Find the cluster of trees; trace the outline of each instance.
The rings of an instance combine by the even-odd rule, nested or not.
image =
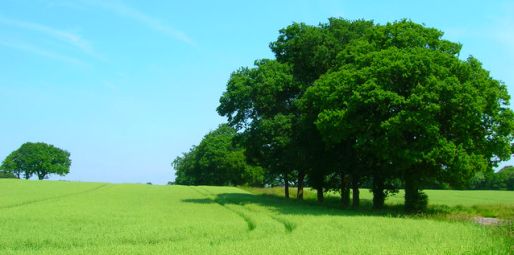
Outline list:
[[[486,190],[514,190],[514,166],[507,166],[495,173],[477,173],[476,176],[471,179],[469,189]]]
[[[262,167],[251,165],[246,161],[245,150],[235,142],[236,130],[225,124],[219,126],[217,129],[207,134],[202,140],[198,146],[194,146],[187,152],[175,159],[172,163],[176,176],[175,183],[185,185],[247,185],[258,186],[263,184],[264,172]]]
[[[227,117],[229,125],[237,129],[239,138],[246,152],[247,160],[282,179],[288,197],[288,185],[293,178],[299,190],[297,196],[301,199],[303,186],[307,184],[317,190],[319,200],[323,200],[323,192],[330,189],[340,189],[342,204],[350,205],[350,187],[353,191],[353,206],[359,206],[358,187],[366,180],[371,183],[374,208],[383,207],[387,192],[401,187],[405,189],[405,208],[411,212],[426,208],[427,198],[421,188],[434,182],[447,183],[453,187],[464,187],[477,172],[491,173],[498,162],[509,159],[513,150],[514,116],[509,107],[509,96],[505,85],[491,77],[478,60],[472,57],[463,60],[459,59],[460,44],[442,39],[443,32],[406,20],[381,25],[365,20],[351,21],[333,18],[328,23],[315,26],[295,23],[281,30],[278,39],[269,45],[276,59],[256,60],[255,67],[239,69],[232,74],[217,109],[219,114]]]
[[[224,145],[227,152],[244,154],[248,166],[261,166],[264,184],[281,183],[284,187],[285,196],[289,198],[289,184],[298,186],[297,199],[303,199],[303,188],[307,185],[317,190],[318,201],[323,201],[324,191],[340,190],[342,205],[359,207],[359,187],[368,186],[373,194],[373,207],[381,208],[388,193],[405,188],[405,209],[409,211],[424,210],[428,200],[422,189],[437,184],[444,184],[456,188],[466,187],[478,172],[489,176],[500,161],[509,159],[513,151],[514,115],[509,108],[509,96],[503,83],[492,78],[477,59],[470,57],[465,60],[459,58],[461,45],[444,39],[441,31],[406,20],[381,25],[367,20],[350,21],[331,17],[328,22],[317,26],[295,23],[281,30],[277,40],[269,44],[276,58],[257,60],[254,67],[243,67],[232,73],[217,110],[220,115],[227,117],[228,125],[233,128]],[[203,184],[239,184],[232,177],[225,180],[219,180],[217,173],[236,169],[244,169],[242,159],[222,171],[223,165],[210,158],[205,144],[201,144],[174,161],[178,183]],[[188,173],[195,171],[202,172],[201,178]],[[194,176],[194,181],[184,181]]]
[[[35,175],[40,180],[46,179],[51,174],[55,174],[63,176],[69,173],[69,169],[71,164],[70,153],[66,151],[49,144],[39,142],[35,143],[27,142],[7,156],[0,167],[0,176],[4,176],[4,178],[23,178],[28,179]]]

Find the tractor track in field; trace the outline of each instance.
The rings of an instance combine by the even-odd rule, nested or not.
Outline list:
[[[8,209],[13,208],[20,207],[36,203],[44,202],[49,201],[56,200],[82,194],[93,192],[98,190],[107,186],[109,186],[109,184],[104,184],[97,186],[97,187],[82,191],[64,194],[62,195],[44,198],[35,200],[31,200],[15,204],[0,206],[0,209]]]
[[[256,225],[254,221],[248,216],[242,212],[233,209],[226,206],[225,203],[214,197],[217,196],[204,188],[200,187],[194,187],[197,192],[208,198],[218,204],[242,217],[247,223],[250,231],[255,229]],[[275,215],[273,215],[268,212],[261,211],[249,208],[236,202],[229,199],[223,199],[230,202],[236,205],[238,205],[243,209],[249,212],[255,213],[264,214],[280,224],[284,227],[286,233],[290,233],[296,228],[296,224],[290,221]],[[202,190],[203,192],[199,191]]]
[[[296,228],[296,224],[290,221],[279,216],[274,215],[267,212],[265,212],[248,208],[249,207],[242,206],[247,210],[256,213],[261,213],[265,214],[272,219],[277,222],[283,225],[284,229],[285,229],[286,233],[290,233]]]
[[[204,196],[211,200],[217,204],[237,215],[243,219],[246,223],[248,228],[248,231],[252,231],[256,228],[256,224],[253,219],[252,219],[247,215],[242,212],[233,209],[228,207],[222,203],[221,203],[215,199],[213,194],[204,189],[202,189],[205,192],[202,192],[200,187],[196,187],[188,186],[192,189],[203,196]],[[203,193],[206,192],[208,193]]]

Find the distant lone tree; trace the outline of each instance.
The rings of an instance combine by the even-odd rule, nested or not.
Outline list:
[[[0,167],[3,172],[12,174],[18,178],[23,178],[28,179],[35,175],[41,180],[46,179],[51,174],[55,174],[63,176],[69,173],[69,169],[71,164],[70,153],[66,151],[49,144],[38,142],[40,143],[35,143],[27,142],[7,156]]]

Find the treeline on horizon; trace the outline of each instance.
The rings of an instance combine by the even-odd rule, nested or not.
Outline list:
[[[509,106],[509,97],[505,84],[492,78],[477,59],[471,56],[464,60],[458,58],[462,45],[443,39],[443,32],[406,20],[380,25],[372,21],[331,18],[328,22],[314,26],[296,22],[280,31],[277,40],[269,45],[276,58],[256,60],[254,67],[243,67],[232,73],[216,111],[229,122],[205,136],[201,143],[173,161],[177,184],[204,185],[284,185],[285,196],[289,198],[289,184],[298,187],[297,199],[302,199],[305,185],[316,189],[318,201],[323,201],[324,191],[339,190],[343,206],[359,206],[359,187],[368,187],[373,192],[373,208],[383,208],[386,195],[401,188],[405,189],[405,210],[417,212],[426,208],[428,199],[421,189],[429,187],[468,188],[483,188],[498,163],[509,159],[513,151],[514,115]],[[512,169],[508,168],[502,175],[510,176],[510,185],[502,184],[502,188],[512,188]]]

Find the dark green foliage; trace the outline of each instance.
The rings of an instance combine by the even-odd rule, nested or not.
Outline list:
[[[69,169],[71,164],[70,153],[66,151],[49,144],[38,142],[40,143],[34,143],[26,142],[18,149],[9,154],[3,162],[0,168],[5,172],[13,174],[17,178],[22,178],[29,179],[35,174],[39,180],[47,179],[50,174],[55,174],[63,176],[69,173]]]
[[[497,186],[500,186],[502,190],[503,189],[510,190],[514,190],[514,168],[513,166],[510,166],[502,168],[499,172],[498,172],[494,175],[497,175],[500,183],[503,183]]]
[[[220,125],[220,127],[206,135],[198,146],[192,147],[190,151],[176,158],[172,164],[175,170],[176,177],[175,184],[196,185],[255,185],[260,186],[263,182],[264,174],[262,168],[248,164],[242,148],[233,142],[236,134],[235,130],[227,125]]]
[[[352,43],[338,55],[338,67],[329,71],[308,88],[303,98],[304,109],[309,113],[317,115],[315,122],[325,140],[330,143],[343,143],[355,140],[353,147],[357,153],[375,164],[375,180],[403,175],[406,191],[406,209],[415,211],[425,208],[426,198],[420,190],[424,183],[435,179],[457,186],[462,185],[477,172],[485,172],[493,168],[499,160],[509,159],[511,151],[510,144],[513,132],[513,113],[508,107],[509,96],[504,85],[490,77],[474,57],[462,62],[458,57],[460,45],[442,40],[442,32],[407,21],[400,21],[375,28],[370,34]],[[382,195],[380,182],[374,186],[378,204]]]
[[[197,175],[196,166],[196,157],[195,152],[196,154],[195,145],[190,150],[190,151],[182,154],[182,156],[177,156],[172,163],[172,167],[175,169],[175,173],[176,177],[175,180],[175,184],[189,185],[193,185],[197,182],[195,176]]]
[[[514,190],[514,166],[506,166],[499,171],[495,173],[478,173],[470,180],[469,188],[473,189],[484,190]]]
[[[242,131],[239,138],[246,150],[247,159],[251,162],[269,170],[268,176],[272,179],[281,178],[285,187],[286,197],[289,197],[288,186],[301,154],[293,148],[297,147],[293,142],[296,134],[294,128],[297,121],[297,111],[293,100],[299,96],[299,83],[295,82],[290,65],[286,63],[283,64],[273,60],[261,60],[255,62],[255,68],[242,68],[232,74],[227,86],[227,90],[220,99],[220,105],[217,109],[220,115],[227,116],[229,124],[235,128]]]
[[[249,160],[270,170],[268,174],[283,177],[286,195],[291,174],[298,173],[298,179],[316,189],[319,201],[323,199],[323,191],[340,189],[342,205],[349,205],[349,188],[356,189],[363,180],[368,180],[374,195],[374,207],[381,208],[387,195],[402,186],[406,189],[405,208],[410,211],[421,211],[427,206],[428,198],[420,189],[437,184],[463,188],[476,173],[488,175],[499,162],[511,158],[514,129],[514,115],[509,106],[509,97],[505,85],[493,79],[475,58],[459,59],[461,45],[442,39],[443,32],[406,20],[381,25],[362,20],[352,21],[331,18],[328,23],[317,26],[295,23],[281,30],[277,40],[269,45],[277,60],[259,60],[253,68],[242,68],[231,75],[226,91],[220,99],[219,114],[227,117],[230,125],[237,129]],[[358,193],[355,199],[353,205],[358,205]]]
[[[0,178],[17,178],[12,172],[0,171]]]

